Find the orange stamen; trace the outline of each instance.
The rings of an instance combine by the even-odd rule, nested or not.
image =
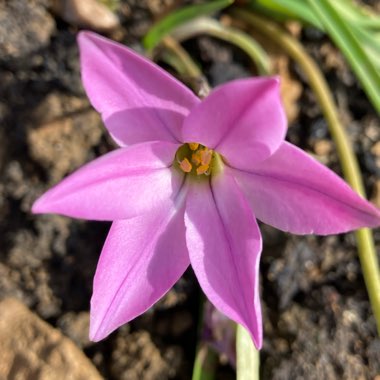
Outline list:
[[[193,153],[191,159],[192,163],[196,165],[197,166],[201,164],[202,162],[201,154],[200,151],[197,151]]]
[[[197,176],[198,175],[205,174],[209,168],[209,165],[202,165],[200,166],[196,169]]]
[[[196,151],[198,149],[199,145],[199,143],[188,143],[189,146],[192,151]]]
[[[191,172],[192,168],[192,166],[188,159],[186,158],[184,158],[180,163],[179,165],[182,170],[186,173],[187,173]]]
[[[179,168],[185,173],[189,173],[199,175],[203,174],[207,176],[211,175],[212,168],[212,164],[214,157],[214,151],[198,143],[187,143],[187,147],[184,144],[176,156]]]
[[[206,148],[200,152],[201,160],[202,165],[207,165],[207,167],[210,163],[212,158],[212,150]]]

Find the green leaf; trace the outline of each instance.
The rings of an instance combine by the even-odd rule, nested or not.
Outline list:
[[[256,10],[265,14],[269,17],[273,18],[273,16],[278,19],[282,19],[284,21],[291,19],[295,19],[314,26],[322,30],[323,26],[315,15],[309,5],[305,1],[295,0],[251,0],[250,5],[252,9]]]
[[[371,28],[380,28],[380,17],[377,13],[371,12],[369,8],[365,8],[355,3],[351,0],[336,0],[334,3],[335,8],[341,15],[345,19],[353,23],[358,27]]]
[[[271,17],[282,18],[282,21],[289,19],[297,19],[304,23],[309,24],[327,33],[344,55],[361,83],[364,90],[378,112],[380,111],[380,17],[362,6],[356,4],[351,0],[308,0],[304,1],[296,0],[250,0],[252,8]]]
[[[198,17],[179,26],[172,31],[171,36],[179,42],[191,38],[200,34],[206,34],[225,41],[238,47],[244,51],[251,59],[255,65],[260,76],[261,75],[270,75],[270,61],[268,56],[264,49],[259,44],[259,43],[247,34],[235,28],[223,25],[217,20],[207,17]]]
[[[295,19],[314,26],[324,31],[324,26],[307,2],[298,0],[251,0],[250,4],[251,8],[263,13],[272,18],[279,18],[283,21],[291,19]],[[353,23],[359,27],[370,28],[380,28],[380,16],[368,9],[355,3],[351,0],[334,0],[334,6],[341,16],[345,20]]]
[[[342,19],[339,12],[335,9],[331,0],[307,0],[308,2],[328,33],[331,38],[343,53],[350,64],[353,70],[360,80],[363,87],[375,108],[380,114],[380,74],[375,65],[366,53],[363,42],[360,42],[360,36],[353,30],[351,26]]]
[[[207,343],[201,343],[198,348],[196,355],[193,369],[192,380],[214,380],[216,377],[216,370],[218,363],[218,355],[214,349],[210,347]]]
[[[372,63],[376,65],[376,68],[380,69],[380,42],[379,35],[361,27],[353,23],[351,26],[352,31],[355,35],[355,36],[363,47],[365,51]]]
[[[200,16],[211,14],[227,7],[232,4],[235,0],[216,0],[202,4],[189,6],[185,7],[173,12],[152,26],[146,35],[143,40],[143,44],[146,50],[150,51],[155,48],[164,36],[170,33],[170,31],[183,23]]]

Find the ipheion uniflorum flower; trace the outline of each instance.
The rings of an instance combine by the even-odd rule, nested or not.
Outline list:
[[[217,87],[202,102],[192,92],[162,69],[123,46],[90,32],[80,32],[79,37],[82,77],[87,94],[94,107],[101,113],[105,126],[120,148],[84,166],[38,199],[33,206],[34,213],[57,213],[78,218],[113,221],[96,269],[91,306],[90,336],[93,341],[101,340],[117,328],[146,311],[169,290],[191,264],[203,291],[216,308],[249,331],[256,346],[262,346],[262,320],[259,293],[259,264],[262,242],[256,218],[279,229],[298,234],[335,234],[366,226],[373,227],[380,225],[380,211],[353,192],[347,184],[331,171],[293,145],[285,141],[286,120],[279,93],[279,79],[275,77],[255,78],[234,81]]]

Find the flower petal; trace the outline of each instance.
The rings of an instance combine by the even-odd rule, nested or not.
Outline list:
[[[185,241],[183,206],[178,209],[173,206],[154,210],[149,214],[126,220],[114,222],[107,238],[99,261],[94,280],[93,296],[91,301],[90,336],[91,340],[98,341],[104,338],[117,328],[138,316],[147,310],[169,290],[185,271],[189,264],[189,259]]]
[[[204,101],[194,108],[185,120],[183,132],[184,141],[200,143],[210,148],[215,149],[233,166],[244,169],[250,168],[253,162],[261,161],[273,154],[283,141],[286,131],[286,119],[283,107],[281,103],[279,89],[279,80],[275,78],[256,78],[247,80],[237,80],[221,86],[211,93]]]
[[[166,142],[149,142],[125,148],[121,148],[91,162],[80,169],[47,192],[35,202],[32,209],[33,213],[56,213],[72,217],[96,220],[111,220],[124,219],[136,216],[157,207],[167,200],[173,199],[183,184],[183,175],[171,167],[178,145]]]
[[[295,146],[285,142],[271,158],[254,166],[250,172],[234,170],[234,175],[249,200],[258,219],[279,229],[298,234],[309,234],[314,233],[322,235],[340,233],[363,227],[374,227],[380,225],[380,211],[355,193],[340,177]]]
[[[203,290],[211,302],[222,312],[230,318],[246,327],[251,334],[256,347],[260,348],[262,344],[262,320],[259,296],[259,260],[262,246],[260,233],[255,219],[243,195],[232,177],[223,175],[218,175],[212,181],[211,186],[206,182],[197,184],[189,189],[185,214],[186,236],[190,259],[194,271]]]
[[[102,115],[104,121],[111,134],[118,143],[123,146],[146,141],[160,140],[173,142],[181,140],[181,129],[184,118],[192,107],[199,102],[198,98],[186,87],[156,65],[124,46],[106,39],[91,32],[80,32],[78,39],[79,44],[83,83],[87,93],[93,105]]]

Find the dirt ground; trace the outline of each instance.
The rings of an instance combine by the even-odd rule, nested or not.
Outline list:
[[[164,299],[146,313],[98,344],[88,341],[89,303],[96,263],[109,227],[108,223],[78,221],[58,216],[33,216],[30,211],[33,201],[46,190],[84,163],[113,149],[114,145],[107,135],[99,117],[89,104],[81,84],[76,39],[77,27],[51,12],[51,2],[42,0],[0,0],[0,300],[9,297],[17,297],[37,315],[71,339],[88,357],[104,378],[113,380],[156,379],[190,379],[198,329],[200,289],[190,269]],[[353,234],[325,237],[296,237],[261,224],[265,246],[261,266],[261,286],[264,315],[264,346],[261,352],[262,379],[380,379],[380,343],[369,304],[357,256]],[[304,29],[299,37],[324,71],[338,103],[341,115],[359,158],[369,198],[380,206],[380,137],[379,119],[343,59],[324,35],[314,29]],[[313,155],[340,174],[339,162],[325,122],[303,74],[297,66],[278,52],[274,52],[278,69],[287,79],[290,123],[287,139]],[[249,59],[239,50],[206,35],[186,42],[184,46],[199,63],[212,86],[232,79],[252,75]],[[121,21],[116,37],[132,47],[141,50],[140,40],[154,20],[175,1],[131,1],[121,1],[116,11]],[[234,379],[234,370],[222,359],[216,379]],[[375,232],[376,245],[380,248],[380,230]]]

